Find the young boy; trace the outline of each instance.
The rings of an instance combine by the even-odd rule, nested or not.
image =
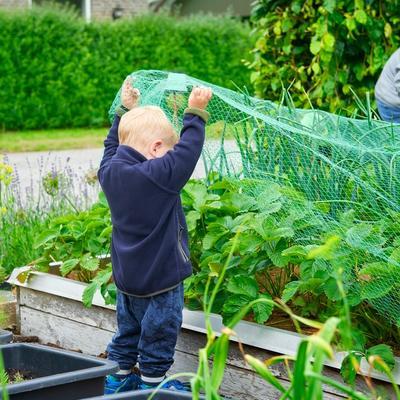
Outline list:
[[[112,250],[113,278],[118,289],[117,300],[117,331],[108,347],[108,358],[119,363],[120,371],[107,377],[105,393],[113,393],[154,387],[162,383],[172,363],[178,334],[181,328],[183,303],[183,280],[192,274],[192,268],[189,258],[187,229],[180,199],[180,191],[190,178],[201,153],[205,136],[205,124],[209,116],[205,109],[212,95],[211,90],[206,88],[194,88],[190,95],[179,142],[169,120],[159,107],[136,107],[140,94],[128,78],[124,83],[121,94],[122,107],[118,109],[112,126],[104,143],[105,149],[98,173],[99,181],[109,203],[113,227],[112,240]],[[183,383],[175,380],[164,384],[165,389],[188,390]],[[138,360],[140,369],[140,376],[131,372]]]

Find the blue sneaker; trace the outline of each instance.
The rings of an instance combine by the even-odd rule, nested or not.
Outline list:
[[[181,391],[190,392],[190,382],[182,382],[178,380],[171,380],[166,382],[160,387],[163,389],[171,390],[176,391]],[[142,390],[155,389],[158,385],[153,386],[149,385],[148,385],[142,381],[138,386],[138,390]]]
[[[116,374],[107,376],[105,382],[105,387],[104,394],[111,394],[129,391],[137,389],[141,381],[140,377],[132,372],[131,374],[127,375],[118,375]]]

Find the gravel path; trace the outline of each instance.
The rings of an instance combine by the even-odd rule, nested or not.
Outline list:
[[[97,183],[90,185],[87,184],[88,177],[95,175],[103,153],[103,148],[98,148],[94,149],[66,150],[61,151],[18,153],[11,153],[5,154],[5,160],[14,167],[15,174],[12,189],[20,200],[24,204],[28,198],[33,199],[37,199],[41,192],[43,192],[43,179],[47,176],[62,176],[67,183],[69,193],[76,199],[83,196],[89,203],[96,199],[99,188]],[[200,178],[205,176],[204,160],[200,159],[196,167],[192,177],[196,178]],[[206,146],[206,153],[213,157],[218,149],[218,142],[209,140]],[[225,141],[225,148],[232,153],[238,152],[234,141]],[[238,165],[237,155],[232,155],[231,159],[234,164]],[[44,202],[47,195],[44,195]]]

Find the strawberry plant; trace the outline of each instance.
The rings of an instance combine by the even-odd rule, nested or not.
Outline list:
[[[101,290],[107,304],[114,303],[116,296],[115,284],[111,282],[111,264],[106,256],[109,252],[111,231],[110,212],[104,194],[100,193],[98,202],[93,205],[89,210],[69,214],[53,219],[48,229],[44,231],[36,238],[35,247],[41,249],[41,257],[31,263],[41,270],[48,271],[52,263],[60,262],[60,275],[91,284],[86,289],[83,296],[83,303],[90,307],[94,293],[97,289]]]
[[[400,330],[388,320],[379,316],[373,307],[375,303],[384,304],[390,299],[397,299],[397,270],[395,265],[399,260],[399,242],[392,230],[399,228],[390,216],[374,222],[360,222],[353,211],[341,213],[339,219],[327,223],[326,216],[327,210],[321,210],[295,189],[263,180],[262,184],[252,179],[220,178],[216,175],[210,175],[208,181],[192,180],[185,186],[182,197],[189,233],[194,274],[186,280],[186,305],[193,309],[203,309],[207,285],[214,288],[228,255],[232,253],[227,266],[223,283],[219,286],[211,311],[222,315],[225,323],[229,323],[235,314],[247,304],[254,303],[246,317],[259,323],[267,323],[273,311],[271,304],[261,299],[277,299],[289,305],[298,315],[323,321],[333,316],[340,316],[342,308],[341,296],[338,290],[339,270],[343,280],[343,289],[353,316],[355,349],[364,354],[369,344],[400,343]],[[49,228],[37,238],[36,244],[42,255],[35,263],[38,268],[48,270],[50,262],[61,261],[60,271],[62,275],[90,283],[84,292],[83,303],[90,306],[94,294],[99,288],[107,303],[114,303],[116,289],[112,279],[111,265],[105,259],[97,257],[109,253],[111,229],[110,214],[104,196],[100,195],[99,202],[87,211],[67,215],[53,220]],[[232,245],[239,231],[241,236],[232,252]]]
[[[325,213],[306,200],[294,189],[263,181],[261,189],[254,193],[255,181],[250,179],[239,180],[232,178],[217,179],[213,176],[209,184],[199,181],[189,181],[182,195],[190,235],[191,251],[195,272],[186,282],[186,306],[196,309],[202,309],[208,279],[210,272],[216,279],[229,252],[236,233],[241,230],[240,239],[227,268],[224,282],[220,287],[212,311],[223,315],[225,323],[243,306],[259,298],[277,298],[291,305],[299,315],[324,321],[332,316],[340,315],[342,307],[341,296],[338,290],[338,270],[343,274],[344,291],[354,316],[354,333],[360,348],[364,349],[367,342],[373,343],[382,339],[382,331],[389,343],[399,343],[399,329],[373,311],[374,302],[384,303],[389,298],[398,298],[396,291],[396,268],[394,264],[398,255],[396,235],[391,235],[393,222],[388,217],[374,223],[359,222],[352,211],[341,213],[338,221],[327,223]],[[249,312],[248,317],[259,323],[265,323],[271,315],[272,308],[256,305]]]

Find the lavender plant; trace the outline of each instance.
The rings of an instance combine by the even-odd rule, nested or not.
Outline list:
[[[66,213],[87,209],[97,198],[99,189],[96,182],[88,183],[84,171],[74,171],[69,164],[62,164],[60,160],[51,162],[48,157],[42,157],[35,163],[28,161],[29,174],[21,175],[17,168],[13,167],[7,158],[0,161],[0,225],[2,232],[0,240],[0,280],[4,279],[14,268],[30,263],[41,255],[41,250],[34,246],[35,238],[48,228],[55,218]]]

